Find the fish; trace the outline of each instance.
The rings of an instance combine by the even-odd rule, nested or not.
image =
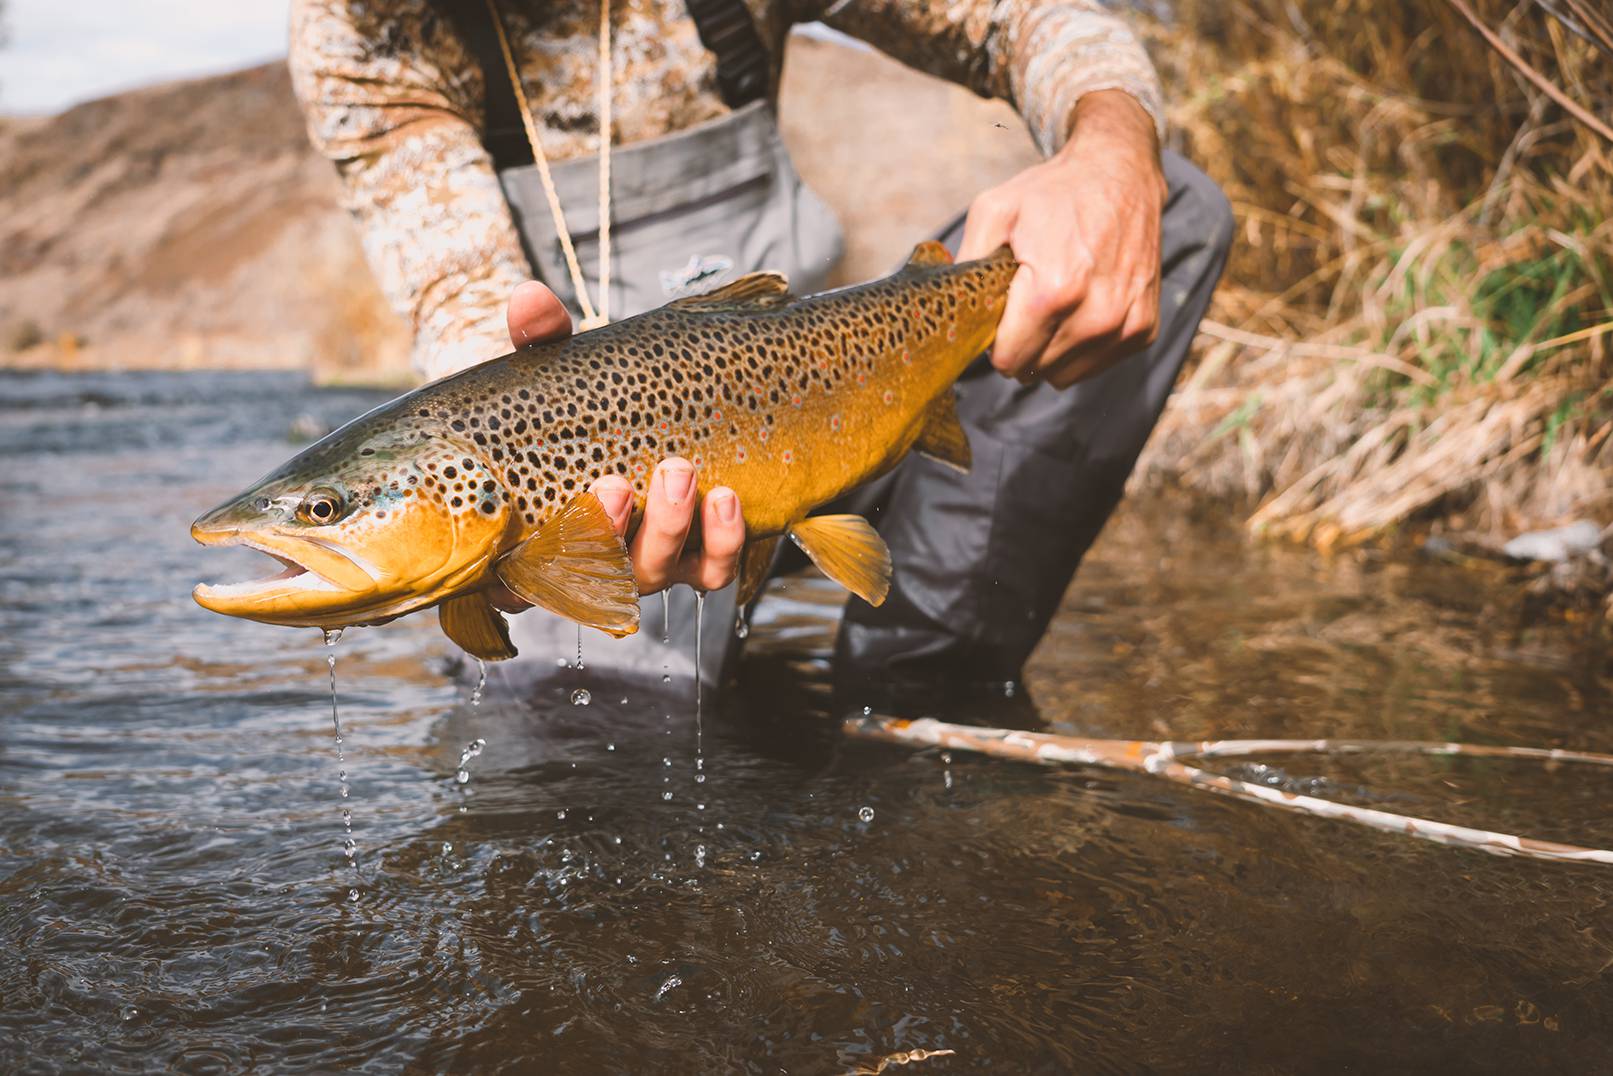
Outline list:
[[[953,385],[964,369],[992,343],[1017,263],[1006,247],[986,258],[956,264],[941,244],[927,241],[897,272],[872,282],[805,297],[793,296],[783,275],[766,271],[566,339],[536,343],[422,386],[350,421],[193,523],[191,536],[205,546],[249,546],[279,561],[283,571],[243,582],[197,585],[193,599],[211,611],[266,623],[326,629],[381,623],[434,606],[448,639],[475,657],[497,661],[515,656],[504,615],[489,598],[501,587],[534,606],[619,637],[638,628],[639,595],[627,548],[589,486],[604,474],[620,474],[632,484],[636,526],[654,466],[666,456],[685,455],[695,465],[698,494],[723,484],[738,494],[747,536],[739,571],[739,599],[751,600],[786,535],[832,580],[876,606],[888,595],[892,570],[888,548],[860,515],[810,513],[892,468],[912,449],[966,472],[971,450],[956,411]]]

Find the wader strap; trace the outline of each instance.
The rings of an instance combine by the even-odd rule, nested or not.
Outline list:
[[[453,25],[482,71],[485,89],[482,140],[498,170],[533,164],[534,158],[526,136],[517,97],[501,53],[497,31],[484,4],[457,0],[435,0],[433,7]]]
[[[451,0],[434,0],[433,6],[452,23],[483,72],[485,91],[483,141],[498,171],[535,163],[528,145],[515,92],[502,57],[497,34],[484,4]],[[718,89],[726,105],[734,110],[768,95],[771,75],[769,54],[742,0],[687,0],[687,6],[703,44],[716,58]]]
[[[686,4],[704,46],[716,56],[718,88],[725,104],[734,110],[768,95],[770,80],[769,54],[758,33],[743,0],[686,0]]]

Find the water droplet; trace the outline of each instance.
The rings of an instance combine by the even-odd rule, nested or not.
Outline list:
[[[673,794],[670,790],[662,792],[662,797],[663,801],[671,801],[673,798]]]
[[[680,977],[673,975],[666,980],[657,991],[654,1000],[657,1002],[661,1001],[670,991],[682,985],[682,981]]]
[[[695,860],[697,867],[704,867],[707,851],[705,845],[700,844],[696,846],[695,855]]]
[[[567,812],[563,809],[556,811],[556,818],[559,820],[565,820],[567,816]],[[569,859],[569,851],[565,858]]]
[[[627,696],[622,696],[618,703],[625,706],[629,703],[629,699]]]
[[[323,634],[325,645],[332,648],[342,637],[344,631],[343,627],[333,629],[323,629]]]
[[[872,710],[871,706],[867,706],[865,705],[862,709],[862,713],[864,717],[868,717],[872,715]]]
[[[747,618],[744,611],[742,609],[736,617],[735,630],[736,637],[742,640],[747,638],[750,630]]]
[[[865,805],[859,808],[858,812],[858,816],[861,821],[865,823],[871,822],[875,816],[875,812],[873,808]]]
[[[669,757],[663,756],[663,767],[669,767],[672,765],[672,761]]]
[[[696,783],[704,783],[706,779],[706,775],[702,773],[696,775]]]
[[[571,701],[574,706],[588,706],[591,702],[591,694],[586,688],[577,688],[571,694]]]
[[[348,901],[356,903],[359,899],[360,894],[358,888],[351,888],[348,892]]]
[[[608,743],[606,750],[613,753],[616,749],[616,745],[613,743]]]
[[[487,666],[483,659],[477,657],[478,679],[473,689],[470,702],[473,707],[479,706],[484,694],[487,678]]]
[[[456,782],[462,785],[468,783],[470,779],[470,773],[465,769],[462,768],[457,770],[455,776]]]
[[[442,842],[440,849],[441,855],[445,856],[450,856],[452,853],[452,846],[451,842]]]
[[[670,683],[671,679],[670,675],[666,673],[663,673],[662,680],[663,683]]]

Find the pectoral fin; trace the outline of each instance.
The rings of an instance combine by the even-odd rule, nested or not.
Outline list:
[[[594,627],[618,637],[637,632],[639,619],[638,589],[627,551],[599,500],[591,493],[582,493],[567,504],[558,515],[500,560],[495,571],[507,587],[522,599],[588,627]]]
[[[825,575],[874,606],[882,604],[889,591],[892,567],[888,549],[883,540],[868,522],[860,516],[847,514],[819,516],[803,519],[791,527],[789,535]]]
[[[742,555],[737,596],[737,604],[742,607],[750,603],[761,588],[772,565],[781,537],[776,536],[747,542]]]
[[[972,454],[966,432],[958,419],[954,392],[949,387],[931,406],[926,415],[925,423],[914,446],[918,452],[964,473],[968,472],[972,465]]]
[[[514,657],[519,653],[510,640],[507,623],[503,615],[490,604],[482,593],[471,593],[449,599],[438,606],[440,624],[445,635],[463,650],[475,657],[487,660],[506,660]]]

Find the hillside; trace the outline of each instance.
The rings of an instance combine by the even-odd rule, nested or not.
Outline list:
[[[0,364],[16,366],[165,367],[310,367],[325,379],[402,380],[408,376],[402,325],[386,307],[362,257],[355,228],[339,205],[339,184],[330,165],[309,149],[283,64],[271,64],[219,77],[172,83],[93,101],[46,119],[0,121]],[[974,190],[1034,159],[1029,141],[1007,108],[910,71],[876,53],[799,35],[791,42],[781,113],[802,174],[843,214],[849,237],[843,280],[876,276],[965,203]]]

